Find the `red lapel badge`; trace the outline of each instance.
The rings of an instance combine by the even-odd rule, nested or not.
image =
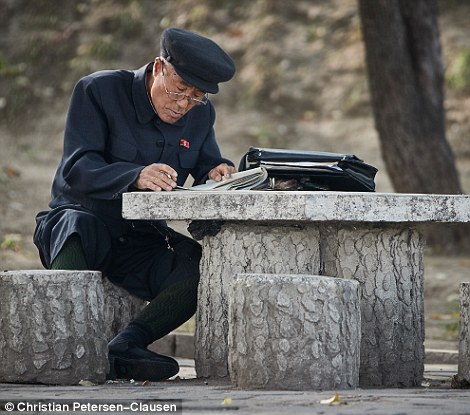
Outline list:
[[[180,146],[184,147],[189,149],[190,148],[190,144],[189,141],[188,141],[184,139],[180,139]]]

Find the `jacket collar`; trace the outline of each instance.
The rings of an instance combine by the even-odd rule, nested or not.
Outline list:
[[[146,83],[146,76],[147,70],[151,67],[152,63],[151,62],[134,71],[134,77],[132,87],[132,96],[137,117],[140,123],[145,124],[151,121],[156,115],[151,105],[147,94]]]

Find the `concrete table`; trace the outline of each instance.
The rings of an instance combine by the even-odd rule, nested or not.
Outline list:
[[[123,197],[123,217],[135,220],[195,220],[218,221],[220,230],[202,238],[203,253],[196,325],[196,370],[199,377],[227,376],[228,293],[232,279],[239,273],[309,274],[354,279],[361,283],[361,331],[360,386],[365,387],[408,387],[421,385],[424,367],[423,238],[416,228],[416,224],[428,222],[470,222],[470,196],[462,195],[391,194],[379,193],[246,191],[231,191],[196,192],[144,192],[126,193]]]

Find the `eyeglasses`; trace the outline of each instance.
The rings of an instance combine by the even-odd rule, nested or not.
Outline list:
[[[179,101],[183,99],[186,99],[192,105],[206,105],[208,100],[208,97],[206,93],[202,98],[195,98],[190,96],[183,93],[174,92],[170,92],[167,87],[165,81],[165,75],[163,71],[163,65],[162,68],[163,83],[165,91],[169,98],[175,101]],[[166,63],[168,62],[161,60]]]

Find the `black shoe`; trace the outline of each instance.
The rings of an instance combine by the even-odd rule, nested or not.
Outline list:
[[[132,379],[142,381],[146,380],[153,381],[158,381],[167,379],[175,375],[179,372],[179,364],[173,358],[154,353],[143,347],[125,341],[121,342],[115,339],[108,344],[108,357],[110,365],[110,372],[107,377],[109,379]]]

